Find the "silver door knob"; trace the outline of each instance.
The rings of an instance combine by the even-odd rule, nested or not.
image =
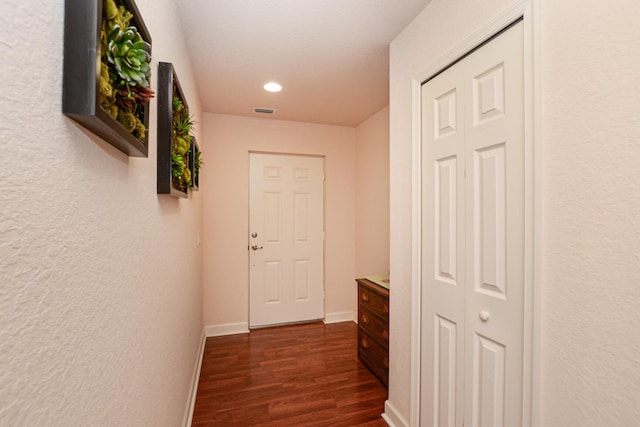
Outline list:
[[[263,249],[263,246],[252,245],[251,248],[251,249],[255,251],[256,250]]]
[[[480,319],[485,322],[489,320],[490,316],[490,314],[488,311],[484,310],[481,310],[479,314]]]

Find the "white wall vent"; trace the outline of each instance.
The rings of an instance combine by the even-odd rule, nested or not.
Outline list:
[[[255,107],[253,108],[253,112],[263,114],[267,114],[271,115],[275,114],[276,110],[276,109],[271,108]]]

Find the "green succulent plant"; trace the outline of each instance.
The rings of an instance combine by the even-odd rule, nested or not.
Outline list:
[[[123,30],[116,24],[109,32],[107,37],[108,43],[106,55],[109,62],[114,65],[115,69],[119,76],[127,85],[148,87],[151,74],[151,69],[150,65],[151,58],[150,53],[151,45],[145,41],[134,26],[130,26]]]
[[[180,98],[176,96],[174,96],[172,102],[172,107],[174,111],[174,113],[179,112],[183,109],[184,106]]]
[[[128,26],[133,14],[122,4],[118,5],[115,0],[105,0],[103,4],[103,15],[106,20],[109,21],[108,24],[110,28],[117,24],[118,25],[123,28]]]
[[[182,177],[182,181],[185,187],[187,187],[191,186],[191,172],[189,168],[185,168],[183,171]]]
[[[194,158],[194,172],[193,170],[194,179],[197,179],[199,176],[199,171],[201,167],[203,164],[203,162],[201,158],[201,151],[197,150],[195,153]]]
[[[182,175],[186,165],[185,166],[184,158],[182,155],[174,153],[173,155],[172,153],[172,174],[173,178],[177,178],[181,176]]]
[[[150,45],[144,41],[142,36],[131,23],[133,15],[124,4],[122,0],[103,0],[103,17],[100,35],[100,46],[101,55],[99,83],[100,106],[140,141],[145,142],[147,135],[143,121],[146,113],[144,107],[154,95],[150,87],[149,80],[151,75],[150,60]]]
[[[172,154],[172,168],[173,186],[177,189],[185,191],[192,185],[192,180],[197,176],[198,172],[194,160],[193,170],[190,169],[187,159],[189,159],[192,147],[192,137],[190,133],[193,129],[195,122],[186,105],[179,95],[177,97],[178,91],[175,83],[173,88],[172,107],[173,114],[172,127],[172,144],[171,148]]]
[[[172,100],[173,114],[173,118],[172,129],[173,133],[172,140],[172,172],[174,187],[184,191],[191,185],[192,175],[191,171],[188,166],[186,159],[190,152],[192,140],[190,133],[194,124],[193,116],[190,116],[188,109],[179,97],[174,96]]]
[[[178,136],[186,136],[190,132],[193,127],[195,123],[192,116],[189,115],[188,111],[182,110],[181,111],[174,122],[174,130]]]
[[[195,154],[194,164],[194,168],[196,172],[196,176],[202,164],[204,164],[202,160],[201,159],[201,151],[197,150]]]
[[[188,135],[184,136],[178,135],[176,138],[175,151],[179,154],[184,156],[189,150],[190,148],[191,140],[191,136]]]
[[[104,13],[107,19],[108,19],[112,20],[116,18],[118,14],[118,8],[114,0],[106,0],[104,3]]]
[[[187,164],[183,155],[176,153],[172,153],[172,174],[174,187],[180,190],[186,191],[187,187],[191,186],[191,178],[192,180],[191,170],[187,166]]]

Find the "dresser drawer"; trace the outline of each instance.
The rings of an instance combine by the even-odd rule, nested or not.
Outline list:
[[[380,318],[380,317],[364,307],[360,307],[358,322],[361,328],[371,336],[376,341],[387,349],[389,345],[389,340],[388,321]]]
[[[388,295],[383,295],[373,290],[367,285],[360,283],[359,286],[359,306],[367,309],[372,312],[377,313],[384,319],[388,319],[389,313],[389,300]]]
[[[358,355],[360,359],[382,383],[386,386],[388,385],[388,378],[389,366],[388,351],[375,341],[373,338],[360,328],[358,329]]]

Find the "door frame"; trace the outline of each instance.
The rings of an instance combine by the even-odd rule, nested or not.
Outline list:
[[[538,0],[521,0],[485,25],[431,64],[422,72],[413,76],[412,83],[412,189],[412,237],[411,302],[411,345],[410,426],[420,426],[421,378],[421,274],[421,262],[422,256],[421,239],[414,236],[422,236],[421,213],[422,199],[421,176],[421,133],[421,88],[423,83],[478,47],[518,19],[522,19],[524,23],[525,147],[525,277],[524,311],[523,420],[523,427],[537,426],[539,422],[540,358],[540,295],[542,224],[542,126],[541,103],[542,99],[540,67],[540,8]]]

